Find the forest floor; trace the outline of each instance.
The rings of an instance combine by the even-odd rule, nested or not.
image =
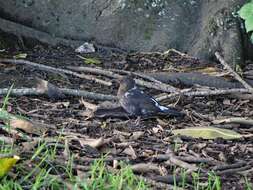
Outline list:
[[[31,189],[35,186],[39,189],[61,189],[61,184],[67,189],[95,189],[99,189],[90,178],[99,178],[99,171],[93,170],[95,160],[102,160],[106,170],[117,175],[123,163],[131,169],[147,186],[134,186],[128,189],[144,189],[149,187],[153,189],[214,189],[252,189],[253,179],[253,137],[247,136],[242,138],[226,140],[221,138],[211,139],[197,138],[173,135],[171,130],[189,128],[214,126],[220,128],[230,129],[239,133],[248,135],[253,133],[252,124],[224,123],[214,124],[214,120],[218,119],[236,117],[253,118],[253,103],[251,99],[235,97],[231,95],[206,96],[188,97],[184,96],[176,99],[170,99],[160,102],[164,105],[172,105],[186,113],[185,117],[180,119],[160,117],[142,120],[139,126],[135,126],[134,119],[108,117],[104,118],[89,117],[86,110],[104,102],[81,97],[67,96],[62,99],[54,99],[41,95],[24,96],[0,95],[1,108],[5,104],[5,110],[14,115],[27,118],[41,128],[33,131],[18,130],[14,133],[1,128],[1,138],[6,137],[6,142],[0,146],[3,153],[14,153],[22,158],[2,181],[1,185],[7,189],[14,186],[5,186],[11,179],[16,188]],[[102,52],[86,55],[79,55],[72,49],[63,47],[55,48],[38,45],[33,49],[19,51],[15,50],[1,52],[1,58],[10,58],[25,53],[25,60],[58,68],[67,69],[67,66],[99,67],[107,70],[112,69],[124,70],[144,73],[156,71],[179,71],[199,68],[199,60],[175,52],[165,58],[156,53],[106,54]],[[12,89],[36,87],[35,78],[41,78],[58,87],[82,90],[116,96],[118,85],[114,82],[110,85],[105,85],[89,80],[70,75],[49,72],[25,65],[0,63],[0,89],[9,88],[13,85]],[[216,68],[218,72],[223,69],[219,63],[209,63],[201,62],[201,68]],[[111,78],[100,75],[85,73],[86,76],[91,76],[111,83]],[[85,187],[75,182],[76,176],[94,185]],[[154,96],[160,95],[161,91],[155,89],[143,88],[144,91]],[[59,186],[52,187],[51,179],[61,181]],[[105,182],[108,186],[103,189],[110,189],[109,178]],[[88,58],[85,62],[80,56]],[[123,185],[117,188],[127,189]],[[7,125],[2,120],[2,126]]]

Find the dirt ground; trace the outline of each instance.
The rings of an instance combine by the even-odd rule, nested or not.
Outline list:
[[[200,126],[213,126],[212,119],[223,117],[244,117],[253,118],[253,100],[240,99],[229,96],[220,95],[209,97],[182,97],[178,99],[165,101],[161,104],[174,105],[188,115],[181,119],[162,117],[142,120],[139,126],[134,126],[134,120],[114,118],[95,118],[87,119],[85,107],[82,102],[80,97],[74,97],[68,96],[60,100],[53,100],[43,96],[22,96],[18,97],[10,96],[7,109],[10,113],[27,117],[31,120],[51,126],[43,136],[51,139],[56,138],[61,134],[65,136],[72,136],[69,141],[69,148],[75,156],[74,163],[78,166],[88,166],[95,159],[107,153],[106,161],[110,167],[114,164],[113,160],[123,160],[130,165],[147,164],[151,167],[147,169],[147,165],[143,168],[134,170],[137,174],[158,182],[174,184],[172,175],[177,174],[179,183],[182,164],[177,166],[173,163],[168,162],[168,152],[172,150],[176,159],[183,161],[189,165],[185,166],[186,170],[190,167],[200,167],[200,183],[206,183],[209,171],[214,171],[221,177],[222,189],[245,189],[244,175],[253,183],[253,137],[230,140],[219,139],[211,140],[197,139],[186,137],[174,137],[170,130]],[[4,64],[0,63],[0,88],[6,88],[14,84],[13,88],[30,87],[35,87],[34,79],[38,77],[48,81],[59,87],[84,90],[111,95],[116,95],[118,86],[115,82],[110,87],[69,75],[62,75],[54,74],[24,65]],[[178,55],[177,60],[172,58],[163,59],[152,54],[130,54],[126,55],[112,54],[108,56],[98,53],[87,57],[95,57],[100,60],[102,64],[94,65],[100,67],[142,72],[168,70],[174,62],[173,70],[187,66],[196,66],[200,62],[195,59],[187,59]],[[34,49],[18,51],[13,50],[0,53],[1,57],[10,58],[21,53],[27,53],[26,60],[59,68],[66,68],[66,66],[95,66],[86,63],[78,57],[74,50],[63,47],[55,48],[38,45]],[[252,125],[232,124],[214,125],[218,127],[234,130],[242,134],[248,134],[253,133]],[[26,147],[26,140],[17,138],[15,145],[20,148],[20,156],[29,157],[34,147]],[[57,152],[60,162],[65,163],[64,148],[60,147]],[[158,90],[142,88],[143,90],[154,96],[161,94]],[[103,143],[96,146],[91,145],[84,139],[92,139],[93,143],[102,138]],[[31,139],[30,144],[41,136],[34,134],[30,134]],[[190,190],[193,185],[190,173],[187,183]],[[104,101],[84,100],[96,105]],[[95,76],[106,81],[112,80],[103,76]],[[3,103],[4,95],[0,99]],[[221,68],[217,63],[216,67]]]

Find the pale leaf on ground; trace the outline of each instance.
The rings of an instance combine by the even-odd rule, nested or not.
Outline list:
[[[189,136],[194,138],[213,139],[217,138],[230,139],[237,139],[242,137],[244,136],[232,130],[218,128],[212,127],[191,127],[193,128],[188,128],[182,129],[172,130],[172,133],[175,135],[180,135]]]

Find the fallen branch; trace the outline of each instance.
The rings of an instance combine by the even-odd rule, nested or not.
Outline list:
[[[32,62],[26,60],[6,59],[0,59],[0,62],[5,63],[10,63],[15,64],[26,65],[34,67],[44,71],[51,72],[58,74],[67,74],[71,75],[84,79],[96,82],[106,86],[111,86],[112,84],[111,82],[102,80],[90,75],[86,75],[77,73],[72,71],[59,68],[55,68],[50,66],[45,65]]]
[[[226,62],[222,57],[219,52],[215,52],[215,55],[216,57],[225,68],[226,69],[232,74],[235,78],[236,79],[247,89],[252,93],[253,93],[253,88],[246,82],[242,79],[240,75],[235,72]]]
[[[68,95],[74,96],[83,97],[87,99],[97,100],[104,101],[108,101],[117,100],[117,98],[116,96],[108,95],[97,93],[85,91],[84,90],[68,89],[64,88],[64,89],[59,88],[59,89],[63,94]],[[10,93],[11,95],[16,96],[28,96],[26,95],[32,96],[36,95],[34,96],[44,95],[48,96],[49,95],[45,92],[42,92],[42,91],[36,88],[26,88],[22,89],[12,89]],[[0,95],[5,95],[7,94],[9,90],[8,88],[3,88],[5,89],[0,89]]]
[[[158,97],[159,98],[156,98],[157,101],[161,101],[167,99],[174,98],[180,96],[186,96],[190,97],[201,96],[211,96],[222,95],[226,95],[238,93],[249,93],[249,90],[247,89],[220,89],[214,90],[210,89],[206,90],[202,90],[198,91],[194,90],[191,91],[190,89],[184,89],[179,92],[174,93]]]

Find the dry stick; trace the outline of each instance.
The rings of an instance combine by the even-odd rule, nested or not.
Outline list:
[[[177,92],[178,90],[178,89],[170,85],[163,83],[160,81],[155,79],[155,78],[148,76],[144,74],[133,72],[121,70],[113,69],[110,70],[113,71],[126,74],[132,74],[140,77],[151,81],[155,83],[146,82],[142,80],[136,79],[135,80],[138,85],[143,86],[149,88],[151,88],[165,92]]]
[[[191,156],[175,156],[176,158],[185,162],[196,163],[202,163],[213,164],[213,165],[217,163],[212,159],[208,158],[199,158]],[[168,161],[166,160],[170,159],[170,154],[159,154],[155,156],[152,158],[158,159],[160,161]]]
[[[253,125],[253,119],[251,119],[240,117],[231,117],[233,118],[229,118],[221,119],[214,120],[211,122],[215,124],[228,123],[234,123],[248,125]]]
[[[173,98],[179,96],[189,96],[193,97],[198,96],[209,96],[220,95],[224,95],[238,93],[249,93],[249,90],[247,89],[226,89],[208,90],[194,91],[196,90],[190,91],[190,89],[185,89],[178,92],[171,94],[166,95],[156,98],[157,101],[161,101],[166,99]]]
[[[217,171],[216,174],[219,175],[226,175],[224,174],[228,175],[232,175],[239,172],[245,171],[253,168],[251,167],[253,166],[248,166],[250,165],[239,168],[229,169],[221,171]]]
[[[219,52],[215,52],[215,55],[216,57],[225,68],[226,69],[239,81],[242,85],[252,93],[253,93],[253,88],[246,82],[240,77],[240,75],[235,72],[226,62],[222,57]]]
[[[68,89],[64,88],[64,89],[59,88],[59,89],[63,94],[75,96],[82,97],[89,99],[105,101],[117,100],[117,97],[115,96],[102,94],[98,93],[90,92],[82,90]],[[47,95],[46,93],[39,90],[35,88],[25,88],[23,89],[12,89],[10,94],[16,96],[34,95],[38,96],[39,95]],[[9,89],[7,88],[3,89],[0,89],[0,95],[5,95],[8,93]]]
[[[169,155],[169,159],[164,163],[167,165],[175,165],[186,169],[191,172],[192,171],[197,171],[198,169],[199,168],[195,166],[178,159],[170,147],[169,146],[166,152],[167,155]]]
[[[75,71],[84,72],[88,72],[98,74],[112,78],[118,78],[122,77],[122,76],[111,71],[105,70],[101,68],[84,67],[79,67],[67,66],[67,68]]]
[[[225,170],[239,168],[243,167],[248,163],[244,161],[241,161],[233,164],[227,165],[218,165],[213,167],[212,170],[216,171],[220,171]]]
[[[149,80],[153,82],[147,82],[139,79],[135,79],[136,83],[141,86],[158,90],[165,92],[173,92],[178,91],[178,89],[174,87],[167,84],[161,82],[157,80],[152,77],[148,76],[144,74],[126,71],[119,70],[115,69],[111,69],[110,71],[99,68],[83,67],[70,67],[72,66],[68,67],[67,68],[72,70],[84,72],[88,72],[103,75],[112,78],[118,78],[122,77],[122,76],[111,71],[115,71],[121,73],[128,74],[132,74],[143,78]]]
[[[151,163],[136,163],[138,164],[131,165],[130,168],[131,168],[133,172],[140,173],[149,173],[154,172],[159,174],[161,173],[160,170],[159,166],[157,164]]]
[[[43,93],[42,92],[35,88],[24,88],[20,89],[11,89],[11,90],[10,94],[15,96],[19,96],[34,95],[39,96],[37,95],[41,95],[45,94]],[[0,89],[0,95],[6,95],[8,93],[10,89],[8,88],[2,88],[4,89]]]
[[[56,68],[49,66],[32,62],[26,60],[6,59],[0,59],[0,62],[4,63],[21,64],[22,64],[38,68],[40,70],[42,70],[59,74],[59,73],[63,74],[62,73],[71,75],[84,79],[93,81],[101,84],[107,86],[111,86],[112,84],[111,82],[102,80],[92,76],[81,74],[71,71],[63,69],[57,68]]]
[[[134,75],[142,78],[145,79],[149,80],[149,81],[161,84],[168,85],[161,82],[162,81],[157,80],[154,78],[150,76],[145,75],[145,74],[134,72],[124,70],[114,69],[109,69],[112,71],[117,72],[123,74]]]

